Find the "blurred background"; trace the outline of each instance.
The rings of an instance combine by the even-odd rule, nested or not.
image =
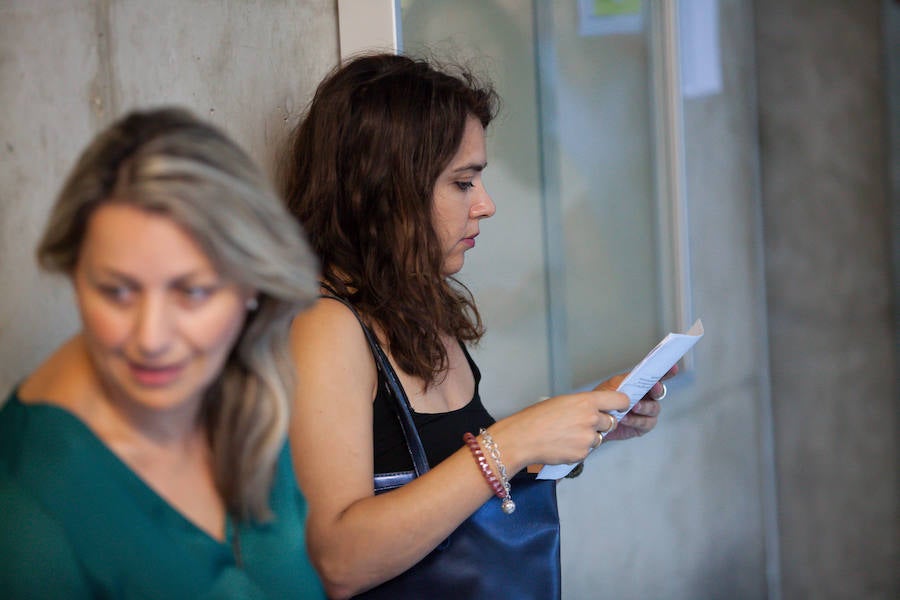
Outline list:
[[[494,81],[504,101],[501,115],[488,132],[489,167],[484,177],[499,211],[485,224],[461,277],[476,296],[489,332],[474,354],[484,374],[482,397],[495,416],[504,416],[549,393],[582,387],[631,366],[665,334],[702,317],[706,333],[668,393],[659,427],[641,440],[604,446],[588,460],[582,477],[559,485],[565,599],[642,599],[891,599],[900,597],[900,518],[897,443],[900,229],[900,1],[882,0],[378,0],[396,11],[403,51],[466,62]],[[177,103],[221,125],[272,173],[276,149],[342,51],[340,23],[354,3],[334,0],[0,0],[0,394],[8,390],[79,325],[66,280],[38,272],[33,251],[51,203],[78,152],[96,131],[130,108]],[[660,14],[674,18],[675,49],[662,43]]]

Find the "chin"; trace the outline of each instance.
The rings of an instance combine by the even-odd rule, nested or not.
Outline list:
[[[122,391],[128,402],[146,409],[154,411],[166,411],[179,408],[195,402],[199,395],[196,390],[188,389],[184,386],[175,385],[171,386],[164,386],[156,388],[136,385],[123,386]]]
[[[465,262],[461,259],[459,260],[452,260],[445,263],[443,271],[444,275],[448,277],[457,274],[462,268]]]

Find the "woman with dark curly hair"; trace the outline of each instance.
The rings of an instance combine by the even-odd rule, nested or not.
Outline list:
[[[482,322],[472,296],[453,276],[463,267],[465,254],[475,247],[481,221],[494,215],[495,206],[481,179],[488,162],[484,134],[498,107],[494,90],[460,67],[438,67],[426,61],[388,54],[358,57],[336,70],[321,83],[306,114],[293,133],[282,168],[288,207],[303,225],[322,264],[322,300],[294,320],[292,338],[299,379],[290,434],[297,477],[311,506],[307,530],[310,554],[331,597],[345,598],[366,590],[391,590],[397,579],[427,556],[494,495],[501,501],[498,519],[515,519],[516,475],[530,464],[578,463],[604,439],[621,439],[644,433],[654,427],[659,404],[648,396],[619,424],[607,411],[625,409],[630,401],[610,381],[593,391],[552,397],[496,422],[484,407],[478,392],[480,374],[466,347],[483,337]],[[373,475],[411,470],[410,453],[390,397],[387,369],[379,369],[354,310],[386,354],[412,409],[412,417],[427,454],[430,470],[392,492],[375,494]],[[480,562],[456,572],[453,583],[424,582],[415,592],[424,597],[486,597],[477,581]],[[551,598],[559,595],[559,581],[542,575],[540,568],[505,588],[509,596]],[[558,544],[539,563],[558,567]],[[663,392],[659,383],[650,391],[655,398]]]

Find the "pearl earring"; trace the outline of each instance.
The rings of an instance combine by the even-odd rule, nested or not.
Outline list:
[[[246,300],[245,306],[248,311],[256,311],[259,305],[256,297],[252,297]]]

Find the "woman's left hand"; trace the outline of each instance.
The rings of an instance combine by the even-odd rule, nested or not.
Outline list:
[[[665,394],[663,381],[675,376],[679,370],[676,364],[662,377],[660,381],[653,385],[647,393],[619,422],[615,429],[604,436],[604,441],[621,441],[644,435],[655,427],[661,408],[659,401]],[[624,375],[618,375],[600,384],[596,389],[609,390],[615,390],[624,378]]]

